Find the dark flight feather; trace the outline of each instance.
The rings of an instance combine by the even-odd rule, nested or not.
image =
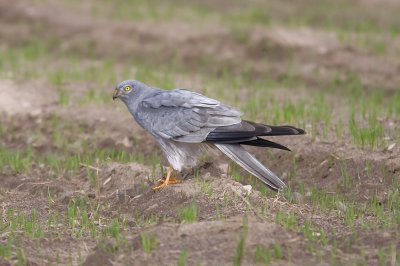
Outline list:
[[[239,144],[251,146],[264,147],[266,147],[278,149],[289,151],[291,151],[290,149],[278,143],[277,143],[267,140],[260,138],[256,138],[258,139],[247,141],[237,143]]]
[[[242,121],[241,123],[229,126],[219,127],[213,131],[209,133],[206,139],[207,142],[215,143],[228,144],[241,144],[255,146],[276,148],[285,150],[289,150],[289,149],[279,144],[266,140],[258,138],[260,136],[272,136],[295,135],[300,135],[305,134],[304,130],[291,126],[270,126],[247,121]]]

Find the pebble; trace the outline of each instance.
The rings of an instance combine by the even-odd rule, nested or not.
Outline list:
[[[218,167],[221,172],[225,174],[228,172],[229,166],[226,162],[225,164],[219,164]]]
[[[391,151],[396,145],[396,143],[393,143],[389,145],[387,149],[389,151]]]
[[[252,191],[252,186],[250,185],[244,185],[243,188],[246,196],[250,195]]]
[[[343,211],[341,212],[345,212],[347,209],[347,207],[343,202],[339,201],[338,203],[337,201],[337,206],[338,210]]]

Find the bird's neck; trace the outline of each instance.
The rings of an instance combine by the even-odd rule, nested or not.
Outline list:
[[[135,93],[135,97],[133,97],[126,102],[125,103],[127,107],[130,112],[134,117],[136,120],[136,116],[137,110],[143,100],[148,97],[160,91],[160,89],[148,87],[146,89],[140,90]]]

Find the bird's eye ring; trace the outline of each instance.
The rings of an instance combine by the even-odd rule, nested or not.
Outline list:
[[[126,86],[122,89],[126,92],[128,92],[132,89],[131,86],[128,85]]]

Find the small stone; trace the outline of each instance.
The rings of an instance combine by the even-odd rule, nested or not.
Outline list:
[[[221,172],[224,173],[224,174],[228,172],[229,166],[228,164],[219,164],[218,167]]]
[[[312,235],[318,237],[321,235],[319,232],[312,232]]]
[[[127,136],[126,135],[123,139],[123,140],[118,141],[117,140],[116,145],[121,145],[126,148],[129,148],[133,146],[132,142],[131,142]]]
[[[250,195],[250,194],[252,191],[252,186],[250,185],[244,185],[243,188],[246,196]]]
[[[393,143],[389,145],[387,149],[389,151],[391,151],[396,145],[396,143]]]
[[[347,206],[342,202],[340,200],[337,204],[338,211],[339,210],[343,212],[345,212],[347,210]]]

